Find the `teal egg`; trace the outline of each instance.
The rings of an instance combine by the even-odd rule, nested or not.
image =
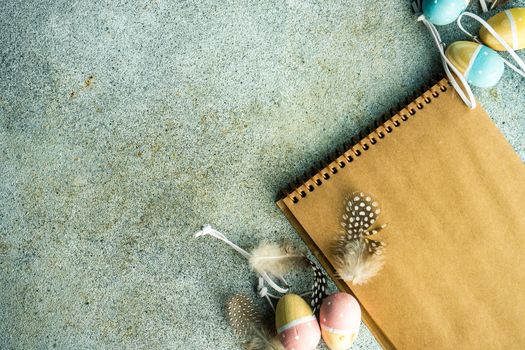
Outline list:
[[[491,87],[497,84],[503,75],[505,65],[503,60],[497,52],[483,45],[474,42],[466,41],[457,41],[448,46],[446,50],[445,55],[458,70],[466,79],[469,84],[475,86],[483,88]]]
[[[466,8],[468,6],[469,0],[423,0],[422,9],[423,13],[428,20],[432,23],[436,25],[445,25],[451,23],[456,20],[459,16]]]

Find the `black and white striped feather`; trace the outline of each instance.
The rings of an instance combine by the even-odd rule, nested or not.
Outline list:
[[[314,282],[312,290],[311,299],[311,304],[314,314],[318,315],[320,307],[322,303],[322,300],[326,297],[327,293],[326,288],[327,290],[327,283],[326,278],[322,271],[316,264],[309,260],[311,266],[314,272]]]

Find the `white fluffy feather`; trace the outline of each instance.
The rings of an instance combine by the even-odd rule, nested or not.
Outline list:
[[[377,252],[370,254],[363,239],[352,239],[347,235],[343,235],[338,239],[334,245],[333,250],[336,268],[339,277],[344,280],[352,282],[353,284],[360,285],[365,283],[382,269],[384,262],[383,248],[381,247]]]
[[[263,242],[252,251],[249,260],[250,265],[254,271],[260,273],[264,272],[280,278],[290,272],[291,270],[308,266],[308,262],[304,255],[298,252],[288,244],[282,244]]]

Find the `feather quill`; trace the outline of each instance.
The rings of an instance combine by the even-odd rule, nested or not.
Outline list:
[[[250,298],[242,294],[236,294],[229,299],[226,306],[227,318],[234,331],[243,341],[244,349],[249,350],[279,350],[283,349],[278,339],[272,336],[263,326],[263,320],[262,316],[258,311]]]
[[[252,251],[249,260],[250,265],[253,270],[260,274],[264,272],[279,278],[283,277],[293,269],[303,268],[309,265],[307,258],[300,252],[290,244],[287,242],[280,244],[269,242],[263,242]]]

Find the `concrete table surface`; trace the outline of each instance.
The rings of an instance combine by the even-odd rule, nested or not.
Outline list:
[[[204,223],[210,223],[247,249],[261,240],[289,239],[298,244],[303,244],[274,203],[281,189],[419,87],[444,73],[427,31],[413,16],[409,1],[176,1],[158,0],[78,1],[1,1],[0,9],[0,349],[236,349],[241,347],[225,320],[224,303],[232,293],[243,292],[255,298],[255,278],[242,257],[217,240],[190,236]],[[507,69],[499,85],[487,90],[475,89],[476,96],[520,156],[525,159],[525,80]],[[376,349],[380,347],[364,326],[353,349]],[[464,37],[454,24],[440,29],[447,43]],[[312,277],[307,273],[296,282],[307,285]],[[514,6],[525,6],[525,1],[514,1]]]

